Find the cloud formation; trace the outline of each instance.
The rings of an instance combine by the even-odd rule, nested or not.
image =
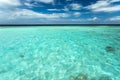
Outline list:
[[[27,19],[34,18],[41,19],[42,18],[49,19],[56,18],[54,19],[65,17],[69,17],[69,14],[65,13],[54,13],[50,14],[40,13],[30,10],[26,9],[17,9],[13,11],[2,11],[4,12],[1,11],[0,13],[3,14],[5,12],[7,13],[3,15],[6,16],[10,16],[6,19],[10,19],[8,20],[13,19],[19,19],[24,18],[22,19],[29,18]],[[3,18],[1,15],[0,18]]]
[[[16,21],[22,23],[26,22],[27,23],[35,22],[36,20],[36,23],[40,23],[46,21],[47,21],[46,23],[65,23],[65,22],[70,23],[101,23],[105,22],[108,23],[115,22],[113,23],[118,23],[120,24],[120,4],[120,0],[99,0],[95,2],[92,2],[92,5],[90,0],[88,3],[86,3],[82,1],[78,0],[74,0],[74,3],[73,0],[58,0],[60,1],[54,0],[0,0],[0,24],[9,22],[14,23],[16,23]],[[114,16],[116,17],[111,17]]]
[[[86,8],[93,11],[94,12],[113,12],[120,11],[120,5],[116,4],[113,5],[113,3],[118,2],[120,2],[120,0],[100,0],[98,1],[94,4],[87,6]]]
[[[73,10],[79,10],[83,7],[79,4],[73,3],[68,6]]]
[[[55,1],[53,0],[36,0],[36,1],[46,3],[50,3]]]
[[[120,16],[116,16],[109,19],[111,21],[120,21]]]
[[[13,6],[19,6],[21,4],[19,0],[0,0],[0,7]]]
[[[77,17],[81,15],[81,13],[79,12],[74,12],[73,15]]]

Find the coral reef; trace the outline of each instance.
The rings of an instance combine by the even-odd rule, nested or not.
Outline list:
[[[89,76],[85,74],[81,74],[81,72],[79,75],[75,76],[70,76],[69,80],[113,80],[109,77],[104,75],[99,77],[96,77],[88,78]]]
[[[73,76],[70,76],[70,80],[88,80],[88,76],[84,74],[80,74],[75,77]]]
[[[115,52],[115,48],[111,46],[106,46],[105,48],[106,52]]]
[[[105,76],[102,76],[98,79],[101,80],[113,80],[109,77]]]

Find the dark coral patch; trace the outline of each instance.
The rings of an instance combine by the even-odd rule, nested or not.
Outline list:
[[[24,55],[22,54],[20,54],[19,57],[24,58]]]
[[[76,80],[76,77],[72,76],[71,77],[70,75],[69,80]]]
[[[113,80],[109,77],[105,77],[103,76],[98,79],[100,80]]]
[[[104,75],[99,77],[95,77],[89,78],[88,79],[89,75],[83,74],[80,73],[79,75],[75,76],[71,76],[70,75],[69,80],[113,80],[108,76]]]
[[[87,75],[83,74],[79,74],[76,78],[76,80],[88,80],[88,79]]]
[[[115,52],[115,48],[111,46],[106,46],[105,48],[106,52]]]
[[[88,76],[84,74],[79,74],[78,76],[74,77],[75,76],[70,76],[69,80],[88,80]]]
[[[96,78],[92,78],[89,80],[98,80]]]
[[[6,70],[0,70],[0,74],[7,72]]]

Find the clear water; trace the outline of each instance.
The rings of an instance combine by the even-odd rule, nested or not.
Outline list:
[[[0,28],[0,80],[116,80],[120,80],[120,28],[100,26],[101,27],[38,27],[36,28],[32,27],[28,28],[24,27],[20,28]],[[80,79],[75,79],[76,76],[81,75],[81,74],[87,77],[87,79],[86,78]],[[105,78],[99,79],[102,77],[107,77],[105,76],[109,77],[109,79]]]

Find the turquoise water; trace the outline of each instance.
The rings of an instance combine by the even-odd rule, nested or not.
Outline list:
[[[114,27],[109,27],[101,26],[99,27],[35,27],[37,28],[32,27],[26,28],[27,27],[15,28],[0,28],[0,80],[120,80],[120,28]]]

